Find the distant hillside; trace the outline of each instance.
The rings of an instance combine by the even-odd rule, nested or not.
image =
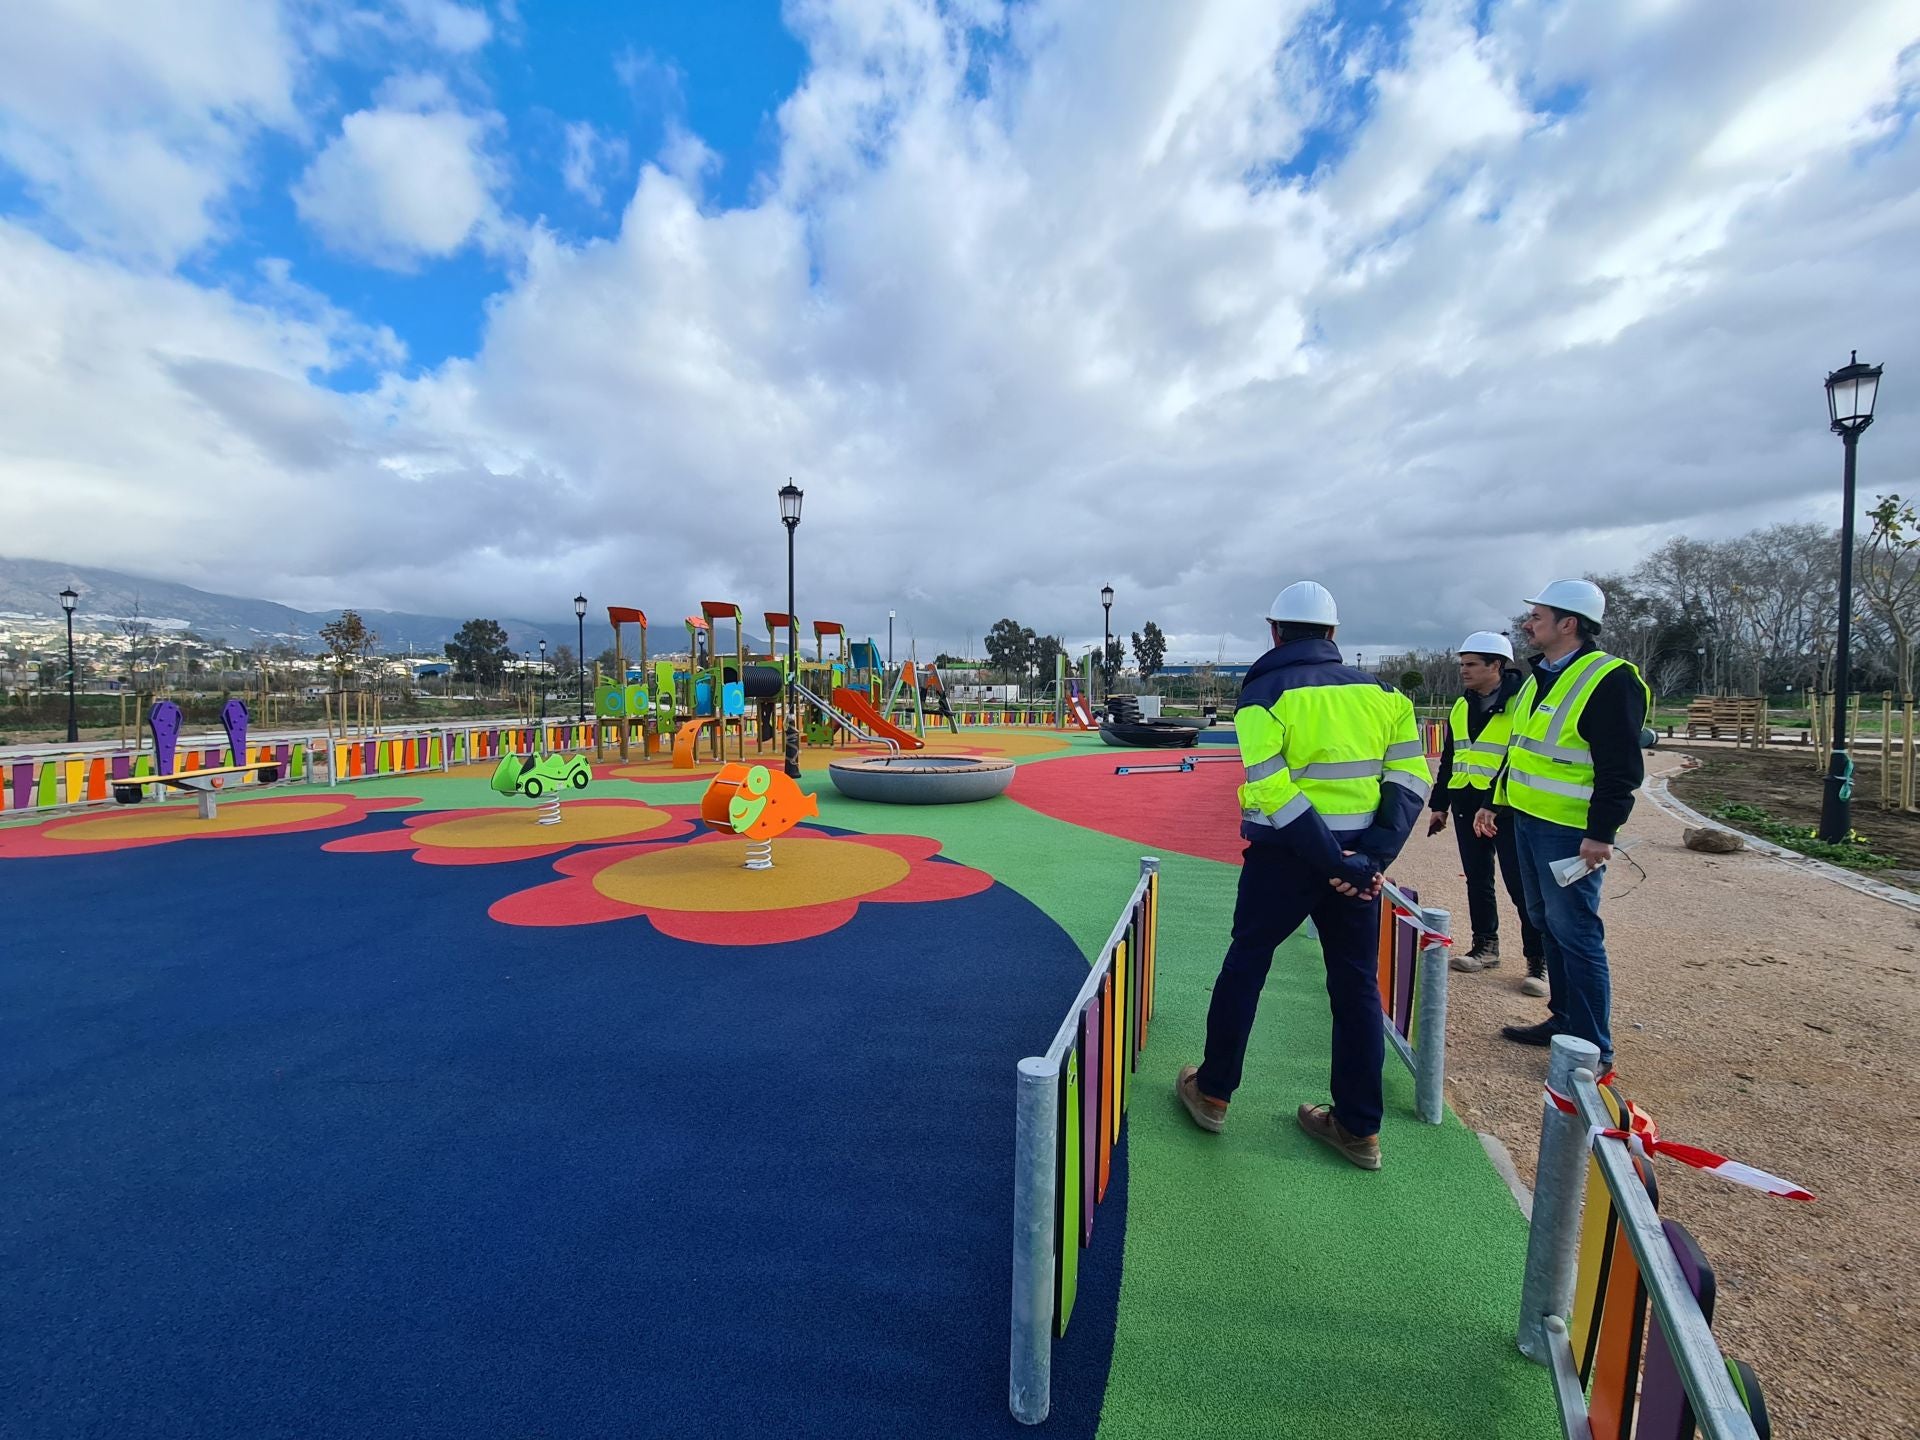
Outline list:
[[[209,639],[242,646],[285,643],[310,651],[319,651],[318,629],[339,616],[340,610],[307,612],[270,601],[209,593],[181,584],[102,569],[37,560],[0,557],[0,614],[60,618],[58,592],[70,585],[82,595],[78,607],[92,623],[87,628],[102,628],[100,621],[139,614],[160,628],[190,629]],[[470,616],[453,617],[364,609],[359,613],[380,638],[382,648],[410,647],[417,653],[438,653]],[[506,629],[513,649],[535,649],[543,637],[553,646],[576,643],[576,620],[569,614],[564,621],[544,623],[494,616]],[[605,642],[604,617],[597,636],[589,634],[589,653]]]

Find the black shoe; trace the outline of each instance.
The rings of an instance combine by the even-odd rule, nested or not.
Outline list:
[[[1531,1026],[1508,1025],[1501,1028],[1502,1037],[1512,1042],[1535,1047],[1548,1047],[1555,1036],[1564,1032],[1551,1019]]]
[[[1461,973],[1472,973],[1497,967],[1499,963],[1499,944],[1497,938],[1483,939],[1476,937],[1472,946],[1464,955],[1455,954],[1450,961],[1450,968]]]

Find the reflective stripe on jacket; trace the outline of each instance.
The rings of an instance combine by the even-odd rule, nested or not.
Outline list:
[[[1506,772],[1496,789],[1496,801],[1550,823],[1585,830],[1595,782],[1594,756],[1581,729],[1581,719],[1599,681],[1621,667],[1631,672],[1651,707],[1651,697],[1639,672],[1628,662],[1596,649],[1577,655],[1556,677],[1542,698],[1537,674],[1528,678],[1510,706],[1511,733]]]
[[[1253,843],[1285,842],[1324,873],[1332,874],[1347,850],[1387,863],[1399,852],[1428,793],[1430,776],[1410,700],[1372,676],[1344,665],[1331,641],[1302,639],[1272,650],[1250,669],[1235,715],[1235,729],[1247,775],[1239,790],[1243,835]]]
[[[1512,713],[1504,708],[1488,717],[1477,739],[1470,737],[1468,702],[1464,696],[1456,701],[1449,717],[1452,763],[1448,784],[1449,791],[1471,790],[1490,790],[1507,756],[1512,726]]]

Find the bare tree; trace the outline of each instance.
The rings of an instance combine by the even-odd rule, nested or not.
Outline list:
[[[1920,640],[1920,515],[1896,493],[1879,497],[1870,513],[1871,527],[1858,568],[1860,588],[1867,607],[1889,636],[1893,671],[1901,695],[1912,695],[1916,638]]]

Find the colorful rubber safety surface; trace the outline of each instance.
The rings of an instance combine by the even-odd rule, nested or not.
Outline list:
[[[958,1436],[1023,1434],[1006,1410],[1015,1062],[1045,1049],[1139,877],[1141,854],[1161,856],[1153,1024],[1053,1365],[1051,1433],[1060,1436],[1518,1437],[1554,1434],[1549,1382],[1513,1348],[1525,1223],[1469,1130],[1416,1122],[1410,1079],[1389,1056],[1383,1171],[1357,1172],[1297,1132],[1294,1105],[1325,1098],[1328,1021],[1316,945],[1298,937],[1277,958],[1227,1134],[1194,1131],[1170,1095],[1177,1066],[1198,1057],[1237,878],[1232,764],[1127,778],[1095,736],[964,733],[932,748],[1013,758],[1021,770],[1003,798],[924,809],[848,801],[825,780],[826,751],[805,756],[820,815],[772,842],[773,870],[744,869],[745,844],[699,822],[703,778],[655,760],[605,761],[556,826],[488,789],[488,767],[265,791],[200,821],[189,801],[0,826],[0,886],[11,900],[0,962],[0,1120],[9,1148],[0,1269],[8,1276],[7,1340],[0,1344],[0,1433],[39,1436]]]

